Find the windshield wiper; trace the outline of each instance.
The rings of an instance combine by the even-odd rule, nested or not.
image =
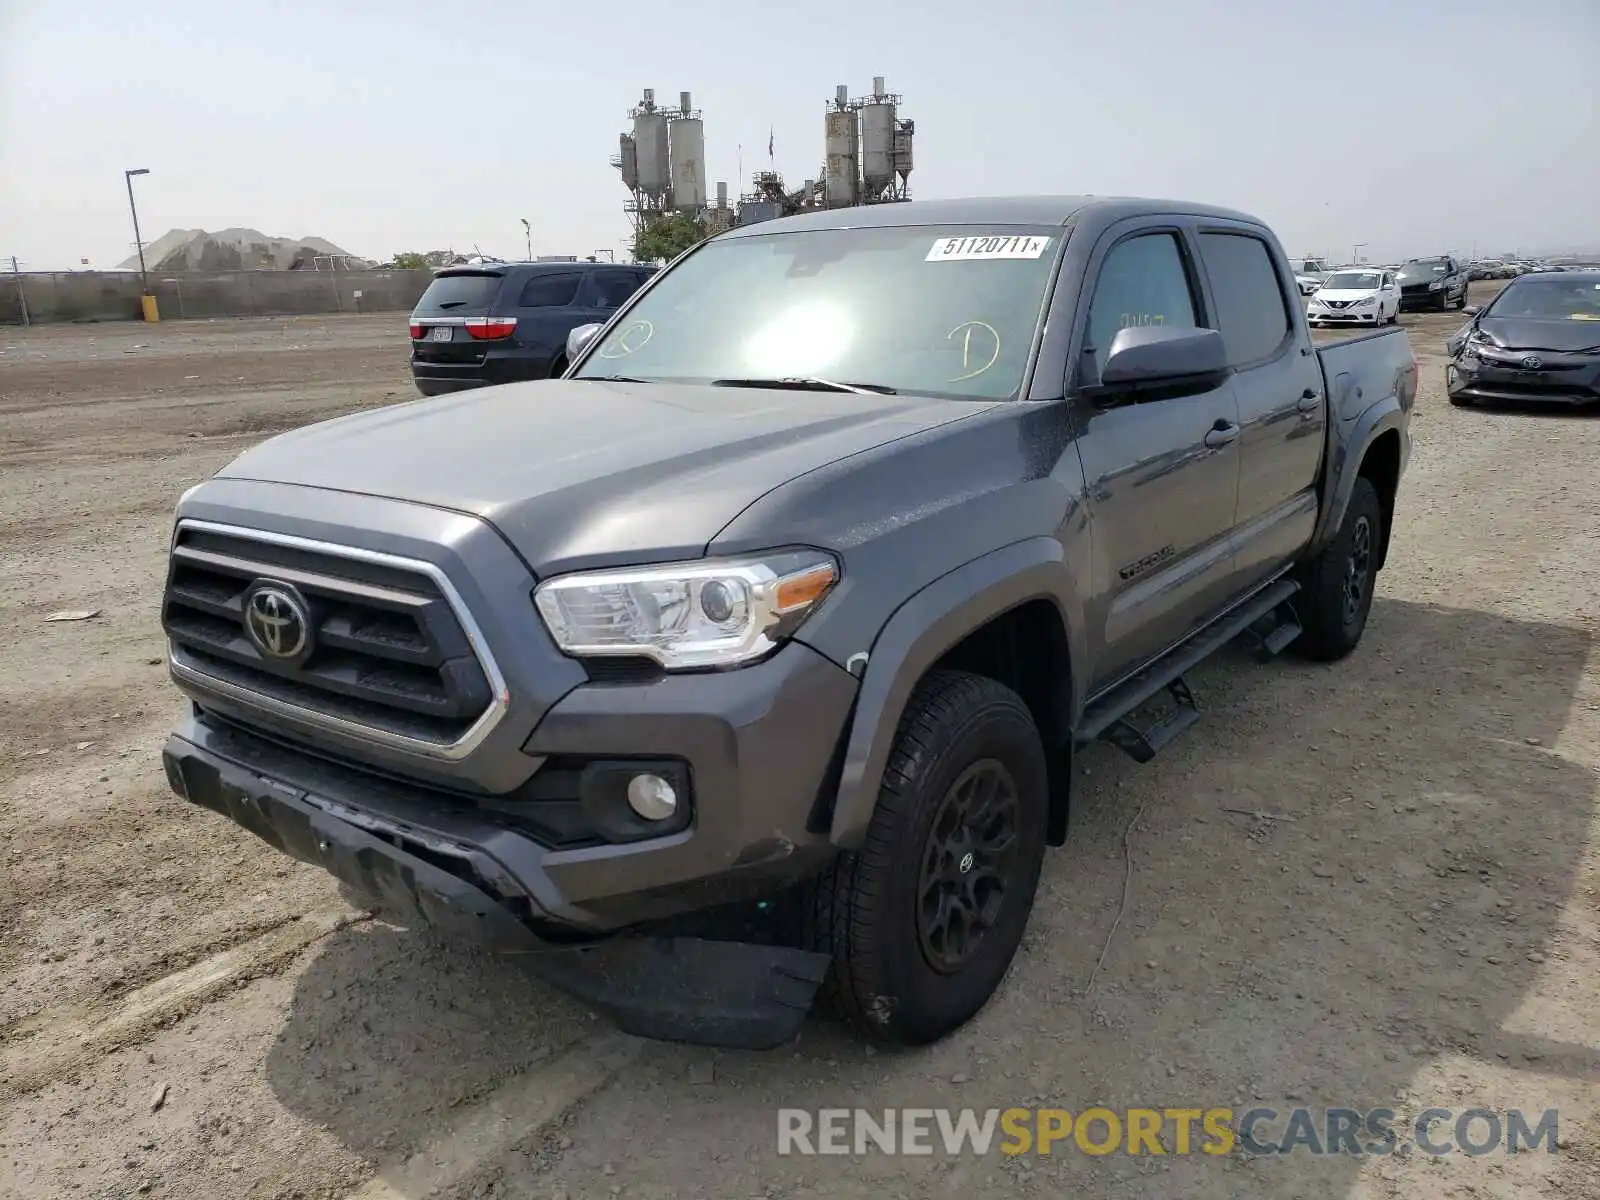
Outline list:
[[[575,377],[576,380],[591,381],[622,382],[627,382],[648,384],[654,381],[646,379],[624,375],[592,375]]]
[[[835,381],[812,377],[783,377],[779,378],[740,378],[718,379],[712,381],[712,386],[788,389],[881,395],[896,395],[898,390],[885,385]]]

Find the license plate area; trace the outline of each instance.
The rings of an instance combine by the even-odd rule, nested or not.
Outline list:
[[[433,327],[430,332],[428,341],[437,342],[449,342],[453,340],[454,329],[450,326],[444,325]]]

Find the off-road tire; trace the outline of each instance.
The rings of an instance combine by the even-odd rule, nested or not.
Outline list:
[[[948,1035],[980,1011],[1002,983],[1020,944],[1034,900],[1047,838],[1048,770],[1042,741],[1028,708],[1014,692],[992,679],[960,671],[932,671],[915,691],[900,722],[862,850],[842,853],[813,886],[808,914],[807,942],[834,960],[820,997],[823,1006],[870,1040],[886,1046],[924,1045]],[[933,828],[950,791],[967,770],[986,761],[999,762],[1015,785],[1017,848],[993,924],[955,973],[940,973],[928,958],[916,912]]]
[[[1303,631],[1293,644],[1298,654],[1314,661],[1332,662],[1348,655],[1361,640],[1370,612],[1377,575],[1377,558],[1383,531],[1383,512],[1376,489],[1369,478],[1358,476],[1340,528],[1321,553],[1301,565],[1299,573],[1302,590],[1295,600]],[[1360,598],[1352,605],[1347,603],[1353,574],[1360,577]]]

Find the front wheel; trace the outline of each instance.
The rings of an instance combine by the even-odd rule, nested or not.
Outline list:
[[[914,692],[899,726],[863,849],[843,854],[815,885],[811,945],[833,957],[823,1001],[867,1038],[888,1045],[922,1045],[941,1039],[971,1019],[995,993],[1016,954],[1033,904],[1045,848],[1048,786],[1044,747],[1028,708],[1013,691],[986,677],[943,669],[930,674]]]
[[[1348,655],[1361,640],[1373,600],[1383,524],[1383,510],[1373,483],[1365,476],[1357,478],[1341,527],[1321,552],[1300,567],[1301,594],[1297,604],[1304,632],[1292,645],[1305,657],[1318,661],[1334,661]]]

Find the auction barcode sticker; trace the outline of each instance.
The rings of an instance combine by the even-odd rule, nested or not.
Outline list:
[[[950,237],[937,239],[924,258],[928,262],[1018,259],[1031,260],[1040,258],[1049,246],[1052,239],[1048,236],[1028,235],[992,235],[982,236]]]

